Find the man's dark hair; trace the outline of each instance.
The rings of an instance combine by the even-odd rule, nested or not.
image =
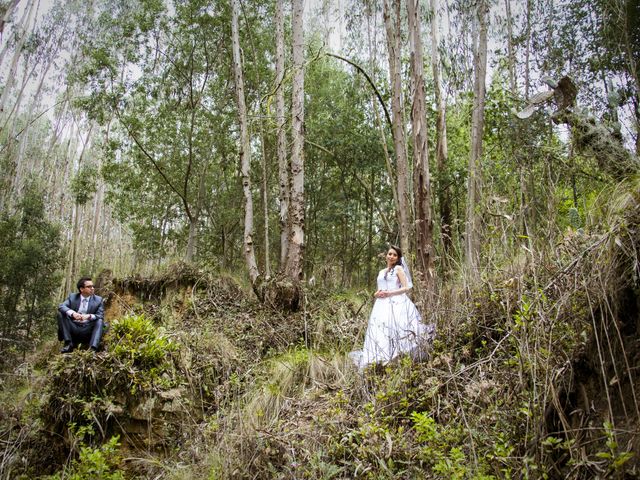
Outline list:
[[[86,276],[88,277],[82,277],[79,281],[78,279],[77,286],[79,292],[81,288],[82,288],[87,281],[91,281],[92,279],[93,278]]]

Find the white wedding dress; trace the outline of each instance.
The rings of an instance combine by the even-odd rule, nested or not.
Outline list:
[[[432,324],[426,325],[421,322],[421,317],[415,305],[405,293],[384,298],[376,298],[370,317],[364,343],[363,349],[351,352],[350,356],[360,370],[373,363],[380,363],[385,364],[399,355],[408,354],[417,357],[424,353],[428,343],[433,339],[435,328]],[[392,291],[400,289],[401,285],[397,273],[401,266],[397,266],[389,273],[387,267],[379,272],[377,279],[378,290]]]

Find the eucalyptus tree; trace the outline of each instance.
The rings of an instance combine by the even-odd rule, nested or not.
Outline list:
[[[448,165],[448,151],[446,113],[447,107],[442,83],[439,28],[441,28],[439,20],[440,16],[438,0],[430,0],[431,14],[430,30],[431,44],[431,60],[433,80],[434,97],[436,106],[436,144],[435,151],[438,179],[437,192],[440,217],[440,232],[443,249],[442,261],[446,266],[449,262],[449,258],[452,253],[452,226],[453,222],[451,209],[450,178]]]
[[[276,142],[277,148],[276,153],[278,161],[278,174],[279,188],[278,192],[279,206],[280,244],[280,264],[284,266],[287,256],[290,233],[290,223],[288,219],[290,188],[290,171],[287,150],[287,133],[286,129],[284,80],[285,76],[285,28],[283,0],[276,0],[274,21],[275,25],[275,82],[276,86],[275,99]]]
[[[7,109],[7,103],[17,77],[17,70],[19,61],[23,55],[23,49],[33,27],[32,24],[38,8],[38,3],[34,0],[29,0],[24,9],[22,17],[14,27],[16,40],[7,76],[4,80],[4,84],[0,98],[0,112],[5,112]],[[4,59],[4,55],[7,51],[6,49],[11,42],[7,42],[0,58],[0,65],[2,65]]]
[[[600,1],[590,2],[545,0],[540,2],[528,2],[520,9],[514,8],[507,20],[507,34],[510,38],[509,27],[514,31],[508,55],[510,92],[514,92],[514,82],[520,89],[513,98],[532,100],[529,115],[526,119],[516,119],[510,124],[511,137],[520,139],[516,142],[506,137],[500,145],[514,161],[521,180],[519,185],[521,234],[528,236],[541,223],[551,224],[557,215],[566,215],[569,207],[583,212],[594,193],[611,180],[595,165],[624,144],[637,149],[637,91],[633,65],[640,52],[637,48],[638,42],[627,42],[638,30],[638,24],[633,22],[633,10],[638,11],[637,2]],[[556,107],[550,100],[542,105],[532,105],[548,92],[553,95],[551,87],[557,84],[564,77],[570,78],[577,88],[576,100],[570,111],[555,116],[555,123],[567,123],[570,142],[558,141],[556,129],[551,122]],[[603,151],[591,156],[583,147],[584,132],[594,139],[608,143],[612,131],[619,141],[608,144]],[[615,164],[624,165],[626,153],[620,151]],[[589,133],[601,122],[604,129],[596,134]],[[636,54],[628,56],[628,47],[635,48]],[[515,74],[515,81],[510,78],[512,70]]]
[[[17,126],[17,122],[9,123],[10,118],[16,119],[22,95],[13,91],[18,77],[19,62],[25,59],[25,45],[31,34],[32,26],[37,9],[37,5],[34,0],[30,0],[23,9],[20,19],[12,23],[12,35],[7,35],[0,56],[0,65],[6,72],[6,76],[3,80],[2,90],[0,94],[0,134],[3,134],[1,149],[3,167],[11,173],[7,177],[14,177],[17,168],[15,146],[16,141],[14,128]],[[8,184],[0,195],[0,208],[6,208],[12,197],[12,184],[5,180]],[[23,84],[25,86],[28,78],[27,71],[30,63],[26,60],[23,78]],[[15,9],[10,4],[7,9],[6,21],[11,17],[11,13],[16,13]],[[8,67],[4,63],[5,55],[10,52],[13,47]],[[12,98],[15,93],[16,99]]]
[[[401,250],[409,251],[410,228],[409,217],[411,219],[408,164],[403,101],[402,74],[401,61],[402,57],[401,46],[401,5],[400,0],[384,0],[384,18],[388,55],[390,84],[391,88],[392,131],[396,161],[396,179],[398,204],[397,216]]]
[[[233,67],[238,115],[238,121],[240,130],[239,151],[244,199],[244,227],[243,250],[251,282],[255,286],[259,273],[255,257],[253,234],[254,227],[253,210],[253,202],[251,188],[251,149],[245,98],[243,67],[240,49],[240,42],[238,21],[240,6],[240,0],[231,0],[231,35],[233,59]]]
[[[423,59],[420,7],[418,0],[407,0],[407,7],[410,53],[411,99],[411,120],[413,143],[414,187],[417,267],[420,272],[426,291],[431,292],[434,284],[434,257],[433,234],[432,197],[428,151],[428,136]]]
[[[480,247],[480,218],[478,208],[481,196],[480,190],[481,186],[481,169],[480,164],[482,155],[486,88],[487,46],[487,34],[488,4],[486,0],[479,0],[476,5],[474,26],[477,35],[474,39],[474,85],[473,96],[474,100],[471,129],[471,146],[469,160],[465,239],[466,264],[469,272],[473,277],[478,274]]]
[[[332,57],[322,57],[309,64],[306,75],[307,119],[305,124],[306,144],[305,194],[308,216],[305,256],[307,275],[322,279],[326,284],[355,285],[373,281],[366,275],[378,264],[373,263],[371,248],[384,250],[384,242],[392,233],[387,216],[394,216],[393,185],[386,176],[383,148],[375,128],[375,114],[371,106],[369,88],[362,75],[353,75]]]
[[[594,112],[603,112],[599,118],[620,136],[625,136],[628,142],[634,146],[636,154],[640,154],[640,59],[640,3],[636,0],[597,0],[588,4],[572,2],[562,8],[555,20],[558,24],[559,30],[549,49],[549,65],[553,67],[556,82],[564,74],[574,75],[579,83],[579,103],[590,106]],[[567,53],[571,54],[571,71],[557,72],[563,63],[567,64]]]
[[[20,1],[21,0],[12,0],[1,5],[0,10],[0,39],[4,34],[4,28]]]
[[[291,187],[289,199],[289,209],[288,218],[290,235],[284,271],[286,276],[297,286],[303,277],[303,261],[304,257],[305,233],[304,158],[304,122],[305,118],[304,107],[304,0],[293,0],[292,21],[292,86],[291,109],[291,131],[292,145],[290,165],[291,173]]]
[[[34,135],[38,135],[42,132],[34,132],[37,123],[46,124],[46,114],[48,103],[44,98],[48,92],[47,85],[51,81],[49,73],[55,73],[55,67],[63,52],[63,42],[73,36],[72,31],[74,22],[69,20],[67,8],[56,5],[51,8],[34,29],[24,47],[23,60],[25,73],[16,94],[16,98],[12,109],[3,116],[0,130],[7,130],[7,142],[2,144],[2,150],[7,154],[8,169],[11,182],[5,191],[8,198],[17,198],[28,173],[42,170],[42,165],[47,163],[47,152],[43,151],[38,155],[28,155]],[[22,108],[22,104],[28,102],[26,108]]]
[[[161,244],[172,236],[182,243],[186,232],[186,243],[183,256],[187,260],[194,259],[199,229],[205,215],[213,211],[210,207],[211,197],[228,179],[221,175],[220,164],[228,160],[227,153],[230,149],[227,129],[230,124],[227,96],[229,92],[226,41],[228,37],[228,10],[222,6],[215,8],[204,2],[175,3],[171,14],[160,4],[130,2],[110,12],[103,11],[97,20],[109,28],[102,37],[88,39],[87,54],[90,60],[80,76],[89,84],[94,86],[93,95],[84,100],[86,110],[102,119],[114,118],[118,122],[112,129],[109,156],[105,172],[113,191],[107,197],[115,203],[121,219],[129,221],[140,244],[144,244],[146,234],[156,235],[156,239],[148,246]],[[134,35],[129,44],[118,38],[125,30]]]

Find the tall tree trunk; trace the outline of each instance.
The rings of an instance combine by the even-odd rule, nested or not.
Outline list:
[[[525,25],[526,30],[525,34],[526,38],[525,61],[525,78],[524,82],[525,94],[525,98],[528,99],[530,98],[530,61],[531,39],[531,0],[526,0],[526,19],[525,17],[526,27]]]
[[[21,146],[18,158],[21,159],[24,153],[24,148],[27,143],[25,140],[31,130],[31,126],[34,120],[33,116],[33,112],[36,106],[38,106],[41,98],[44,82],[49,71],[52,66],[53,65],[61,44],[62,36],[57,44],[55,49],[45,67],[42,74],[40,76],[38,84],[32,98],[26,118],[26,124],[22,132]]]
[[[640,157],[640,71],[638,63],[640,59],[636,58],[634,51],[633,46],[637,44],[640,33],[640,29],[639,22],[636,16],[638,9],[637,2],[621,0],[616,0],[617,10],[622,17],[624,53],[628,66],[627,70],[633,79],[633,83],[635,88],[635,92],[632,96],[632,102],[634,107],[635,125],[636,134],[635,143],[635,154]]]
[[[512,96],[517,93],[516,70],[516,62],[513,41],[513,20],[511,10],[511,0],[505,0],[505,9],[507,28],[507,47],[508,61],[509,83]]]
[[[394,188],[391,189],[393,198],[393,202],[396,212],[400,212],[400,204],[398,198],[398,192],[395,187],[396,179],[387,143],[386,128],[380,117],[379,108],[381,106],[386,110],[381,97],[376,98],[376,92],[374,91],[371,96],[371,106],[374,116],[374,123],[379,133],[380,139],[385,160],[385,164],[389,181]],[[366,8],[368,43],[368,47],[370,62],[369,68],[370,72],[375,72],[377,63],[377,30],[375,21],[376,15],[375,8],[368,2]],[[392,230],[385,220],[385,226],[387,226],[387,235],[393,233]],[[373,206],[377,206],[373,198]],[[388,120],[389,117],[385,110],[385,114]],[[390,126],[393,123],[389,120]],[[374,23],[371,22],[373,18]]]
[[[244,224],[243,250],[248,269],[251,282],[255,285],[259,275],[253,241],[254,224],[253,215],[253,202],[251,190],[250,170],[251,160],[250,139],[248,129],[241,56],[239,34],[238,20],[240,8],[239,0],[231,0],[232,14],[232,43],[234,74],[240,131],[240,139],[239,152],[241,167],[245,211]]]
[[[288,249],[290,233],[288,218],[290,194],[290,172],[287,151],[287,144],[285,110],[284,87],[283,83],[285,70],[284,39],[284,23],[283,0],[276,0],[275,22],[276,26],[276,80],[277,84],[276,97],[277,150],[279,178],[279,190],[280,210],[279,214],[280,230],[280,269],[284,271]]]
[[[21,187],[25,171],[30,172],[38,171],[38,163],[40,160],[38,157],[32,158],[25,157],[25,150],[29,145],[33,121],[34,123],[33,114],[34,108],[39,104],[45,79],[51,66],[55,63],[53,56],[49,60],[40,78],[25,118],[26,123],[20,134],[19,147],[15,159],[15,175],[13,184],[11,188],[12,196],[17,197]],[[18,99],[12,112],[16,112],[25,87],[27,82],[27,76],[23,83]],[[18,123],[14,121],[11,126],[11,133],[8,138],[16,138],[13,130]],[[57,54],[61,42],[59,42],[53,55]],[[5,125],[9,120],[9,115],[6,116]],[[46,159],[42,159],[43,164]]]
[[[477,4],[476,23],[477,38],[474,38],[474,99],[471,130],[471,148],[469,160],[466,223],[466,262],[468,271],[472,279],[478,278],[479,270],[480,238],[480,216],[478,210],[481,197],[481,163],[483,137],[486,82],[487,50],[487,22],[488,6],[485,0],[479,0]]]
[[[417,269],[422,275],[423,285],[427,292],[431,292],[434,284],[434,274],[433,221],[432,213],[431,190],[428,153],[428,141],[426,119],[423,61],[423,49],[421,35],[420,10],[419,0],[407,0],[407,8],[409,32],[411,83],[411,119],[413,138],[414,181]]]
[[[392,128],[396,158],[397,186],[399,207],[397,214],[400,239],[400,248],[407,253],[409,249],[409,209],[408,172],[404,123],[402,92],[401,65],[400,20],[400,0],[384,0],[384,20],[386,29],[389,67],[392,96]]]
[[[197,239],[197,229],[198,221],[196,216],[188,217],[189,225],[188,235],[187,242],[187,246],[184,258],[186,262],[192,262],[195,252],[195,247]]]
[[[77,266],[76,267],[77,250],[77,246],[79,242],[79,226],[80,222],[81,206],[79,203],[75,203],[72,211],[73,217],[73,229],[71,233],[71,245],[69,253],[69,258],[67,266],[67,271],[65,287],[65,291],[69,292],[72,290],[73,280],[76,274]]]
[[[98,259],[102,259],[98,254],[98,239],[102,242],[105,240],[98,236],[98,227],[105,214],[104,211],[104,194],[105,186],[101,181],[96,190],[93,204],[92,225],[90,234],[91,236],[91,266],[93,270],[96,267]]]
[[[0,40],[2,40],[4,33],[4,28],[16,7],[19,4],[20,0],[13,0],[8,3],[4,14],[0,20]]]
[[[30,79],[38,66],[37,59],[29,70],[29,56],[25,60],[24,70],[20,87],[17,92],[16,98],[11,109],[7,108],[7,110],[2,127],[0,127],[0,131],[4,130],[14,114],[18,115],[26,87],[30,84]],[[15,120],[12,124],[12,129],[16,128],[16,123]],[[10,136],[14,136],[14,130],[12,130],[10,135]]]
[[[446,102],[442,90],[439,48],[439,36],[438,32],[439,26],[439,9],[438,0],[431,0],[431,39],[432,47],[431,54],[434,89],[437,110],[436,129],[436,162],[439,180],[438,189],[438,195],[441,224],[440,228],[444,253],[442,257],[443,267],[447,266],[451,255],[453,242],[452,235],[452,210],[450,188],[450,177],[448,167],[448,152],[446,118]]]
[[[296,284],[302,280],[303,272],[305,209],[304,192],[304,57],[303,15],[304,11],[304,0],[293,0],[292,33],[293,82],[292,89],[292,141],[291,164],[291,190],[289,218],[291,232],[285,272],[287,277]]]
[[[264,223],[264,270],[265,278],[271,278],[270,259],[270,243],[269,220],[269,203],[268,174],[269,176],[266,148],[266,137],[262,123],[260,123],[260,139],[262,163],[262,178],[261,191],[263,211]]]
[[[34,0],[30,0],[26,7],[28,13],[27,18],[23,25],[21,34],[15,47],[15,49],[11,64],[2,93],[0,96],[0,112],[5,111],[6,109],[6,104],[16,78],[16,73],[18,62],[21,56],[24,44],[28,36],[32,19],[35,14]]]
[[[25,20],[30,12],[28,5],[23,11],[22,15],[18,22],[15,23],[14,30],[14,34],[17,36],[19,33],[19,29],[25,24]],[[11,42],[3,41],[3,46],[0,52],[0,68],[4,62],[5,56],[11,46]],[[10,7],[7,11],[3,19],[3,26],[2,30],[4,30],[4,26],[11,16],[12,11],[17,5],[18,1],[16,1],[13,6],[13,8]]]

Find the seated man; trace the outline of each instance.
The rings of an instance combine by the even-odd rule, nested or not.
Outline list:
[[[91,277],[82,277],[77,284],[79,293],[72,293],[59,307],[58,319],[59,335],[65,341],[61,353],[71,353],[77,344],[86,343],[93,351],[97,351],[102,336],[104,323],[104,307],[102,297],[94,294],[94,286]]]

